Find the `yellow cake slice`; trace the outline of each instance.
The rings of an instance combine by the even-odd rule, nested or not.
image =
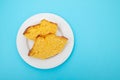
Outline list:
[[[42,20],[41,20],[40,24],[35,24],[37,25],[30,26],[25,30],[23,34],[24,34],[25,37],[31,40],[35,40],[38,35],[43,36],[44,36],[51,33],[55,34],[57,31],[57,24],[49,21],[45,19],[44,19]]]
[[[50,57],[54,56],[60,53],[64,48],[66,44],[68,39],[66,37],[62,36],[57,36],[54,34],[49,34],[44,37],[39,36],[37,37],[33,46],[31,50],[30,50],[28,55],[32,57],[38,58],[41,59],[46,59]]]

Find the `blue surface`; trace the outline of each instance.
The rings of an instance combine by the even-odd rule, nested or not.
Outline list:
[[[0,0],[0,80],[120,80],[120,0]],[[35,14],[40,13],[44,13],[42,12],[47,12],[54,13],[61,16],[66,19],[71,26],[72,29],[74,33],[75,39],[75,45],[72,54],[68,60],[62,65],[53,69],[47,70],[40,70],[32,67],[26,64],[21,58],[18,53],[16,46],[16,36],[19,29],[21,25],[26,19]]]

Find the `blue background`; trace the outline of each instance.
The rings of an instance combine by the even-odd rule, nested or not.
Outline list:
[[[0,0],[0,80],[120,80],[120,0]],[[54,13],[61,16],[66,19],[71,26],[72,30],[73,30],[75,39],[75,43],[74,48],[72,54],[68,60],[62,65],[53,69],[47,70],[42,70],[34,68],[25,63],[19,55],[16,46],[16,36],[19,29],[21,25],[25,20],[31,16],[39,13],[43,13],[44,12]]]

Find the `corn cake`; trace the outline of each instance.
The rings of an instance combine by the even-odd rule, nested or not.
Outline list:
[[[30,56],[36,58],[42,59],[46,59],[50,57],[54,56],[60,53],[64,48],[66,44],[68,39],[66,37],[62,36],[57,36],[54,34],[49,34],[44,37],[38,36],[35,40],[35,42],[32,48],[29,52],[28,56]]]
[[[44,36],[51,33],[55,34],[57,31],[57,24],[49,21],[45,19],[42,19],[44,20],[40,20],[42,21],[38,24],[31,26],[30,26],[24,31],[23,35],[27,38],[31,40],[35,40],[38,35],[43,36]]]

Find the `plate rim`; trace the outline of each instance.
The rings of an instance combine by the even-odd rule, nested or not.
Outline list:
[[[74,39],[74,35],[73,31],[71,27],[67,21],[68,20],[66,20],[62,17],[56,14],[52,13],[40,13],[32,15],[25,20],[23,22],[20,26],[17,32],[16,42],[18,54],[19,54],[23,61],[32,67],[39,69],[51,69],[57,67],[61,65],[67,61],[71,55],[74,48],[74,43],[75,45]],[[33,65],[28,63],[23,57],[19,51],[18,44],[18,38],[19,32],[21,28],[23,25],[23,23],[24,25],[26,21],[27,21],[32,17],[37,16],[35,15],[40,15],[43,14],[50,15],[48,14],[53,15],[54,15],[64,20],[65,22],[69,27],[71,31],[73,41],[71,42],[73,43],[69,54],[67,57],[68,58],[65,58],[62,62],[57,65],[53,67],[45,68],[43,68],[36,66]]]

